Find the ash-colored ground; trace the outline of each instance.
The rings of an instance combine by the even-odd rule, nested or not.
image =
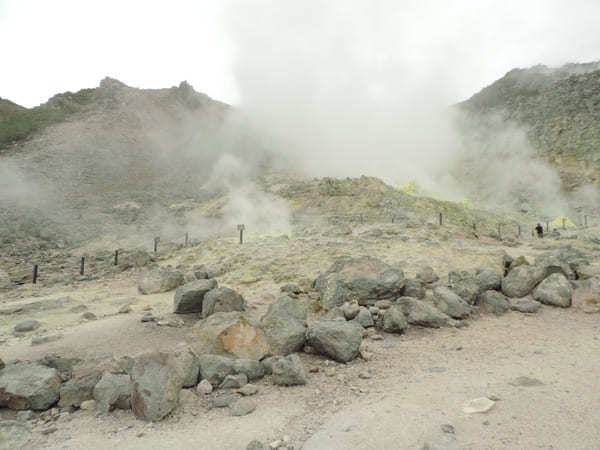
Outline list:
[[[190,392],[182,395],[182,404],[168,419],[152,425],[136,420],[130,411],[118,411],[99,417],[81,410],[55,423],[36,425],[23,445],[27,448],[103,448],[160,449],[164,448],[243,449],[253,438],[268,443],[287,437],[296,449],[420,449],[428,442],[431,448],[492,449],[594,449],[600,447],[598,374],[600,370],[600,323],[597,315],[584,313],[578,304],[568,310],[546,307],[533,316],[512,312],[500,317],[484,316],[468,320],[469,327],[433,330],[412,327],[402,336],[384,334],[384,341],[365,340],[374,358],[339,364],[318,356],[301,354],[306,369],[319,368],[308,374],[307,386],[286,388],[270,385],[267,378],[258,382],[257,410],[245,417],[232,417],[227,409],[208,409],[209,399],[220,391],[201,398]],[[279,285],[291,282],[306,286],[338,257],[368,254],[403,268],[409,276],[428,264],[443,278],[453,269],[470,270],[485,266],[499,270],[502,252],[530,257],[567,241],[525,239],[509,247],[492,238],[476,237],[456,226],[405,229],[402,225],[367,224],[353,226],[351,235],[335,236],[335,227],[304,228],[283,236],[249,236],[241,247],[234,238],[203,241],[191,247],[165,252],[157,262],[162,266],[188,266],[201,263],[224,271],[218,283],[238,290],[249,302],[251,315],[258,317],[279,294]],[[176,316],[186,323],[180,328],[139,322],[145,311],[171,319],[173,292],[144,296],[137,292],[136,271],[104,275],[102,279],[47,286],[26,284],[2,296],[1,309],[69,296],[65,305],[35,313],[0,315],[3,360],[39,358],[51,352],[81,358],[132,355],[152,348],[167,349],[182,341],[196,316]],[[478,397],[498,398],[493,408],[485,414],[468,415],[461,411],[466,402]],[[32,333],[17,337],[11,332],[15,324],[26,319],[38,319],[43,325]],[[586,251],[593,259],[597,254],[593,244],[582,238],[567,242]],[[63,336],[54,342],[31,346],[31,336]],[[536,386],[520,386],[515,380],[524,376],[540,381]],[[99,318],[90,322],[81,318],[82,304]],[[132,313],[116,314],[122,304],[131,304]],[[454,435],[441,430],[445,423],[454,426]],[[52,434],[41,434],[51,425],[58,429]],[[3,417],[9,418],[13,412],[2,410]]]

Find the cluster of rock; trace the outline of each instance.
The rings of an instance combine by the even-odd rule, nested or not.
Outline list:
[[[543,304],[562,307],[570,307],[574,290],[587,275],[585,258],[569,246],[539,256],[533,264],[521,257],[513,259],[505,255],[505,276],[488,269],[482,269],[473,274],[468,272],[450,272],[447,282],[442,282],[430,267],[423,268],[413,279],[406,278],[401,270],[370,257],[340,260],[315,280],[314,287],[320,294],[325,316],[309,323],[307,305],[298,295],[302,291],[293,284],[282,287],[283,295],[270,305],[265,315],[257,322],[245,315],[245,301],[240,294],[226,287],[218,287],[217,281],[201,273],[198,278],[178,286],[174,296],[174,312],[200,314],[201,318],[189,330],[187,342],[169,352],[150,352],[108,364],[73,369],[72,361],[57,357],[49,357],[37,362],[12,362],[0,369],[0,406],[18,410],[45,410],[57,404],[59,408],[90,408],[90,401],[95,402],[92,408],[105,413],[115,408],[131,409],[138,418],[153,421],[161,420],[177,406],[182,388],[195,388],[198,393],[209,393],[216,389],[235,389],[236,395],[226,395],[215,398],[215,406],[230,406],[234,416],[251,413],[256,406],[247,396],[258,391],[250,382],[269,375],[274,384],[285,386],[304,385],[308,379],[298,352],[318,354],[342,363],[350,362],[359,355],[368,358],[361,350],[362,339],[377,332],[403,333],[411,326],[433,327],[458,326],[475,313],[501,314],[511,310],[534,314]],[[167,280],[178,278],[163,271]]]

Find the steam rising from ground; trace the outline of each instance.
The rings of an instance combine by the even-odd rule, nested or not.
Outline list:
[[[522,129],[508,123],[485,142],[467,142],[457,131],[455,114],[450,105],[458,100],[464,88],[462,78],[497,56],[486,53],[492,42],[487,24],[500,34],[509,33],[488,17],[487,7],[499,9],[499,18],[514,13],[489,1],[453,3],[379,0],[372,2],[353,2],[330,0],[311,0],[300,2],[281,2],[274,0],[230,1],[229,17],[236,54],[235,72],[239,86],[240,106],[271,147],[282,152],[309,175],[330,176],[378,176],[394,186],[416,180],[426,193],[443,199],[460,199],[481,188],[465,178],[466,161],[480,169],[486,188],[482,199],[500,205],[535,206],[538,211],[551,216],[565,211],[566,203],[561,194],[561,182],[552,169],[538,160]],[[546,22],[532,24],[533,29]],[[482,159],[482,145],[486,156]]]

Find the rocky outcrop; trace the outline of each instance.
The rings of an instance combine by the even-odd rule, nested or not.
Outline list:
[[[493,290],[488,290],[479,295],[478,300],[478,305],[481,312],[488,313],[492,313],[498,315],[502,314],[510,310],[510,305],[506,297],[501,293],[497,291]]]
[[[382,261],[372,257],[365,256],[358,258],[343,259],[337,262],[325,273],[318,277],[315,281],[315,287],[321,294],[322,305],[325,310],[329,310],[346,302],[357,301],[359,305],[369,305],[380,299],[394,299],[400,296],[404,287],[404,274],[402,270],[393,268]]]

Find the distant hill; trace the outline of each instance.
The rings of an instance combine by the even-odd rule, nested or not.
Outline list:
[[[536,156],[556,169],[567,191],[573,191],[590,183],[596,185],[600,184],[600,61],[583,64],[570,64],[557,68],[551,68],[541,65],[526,69],[515,69],[508,72],[505,76],[458,105],[459,109],[466,114],[467,120],[463,126],[484,141],[486,136],[496,132],[508,123],[523,128],[529,141],[536,151]]]
[[[16,113],[27,110],[25,108],[16,104],[11,101],[6,99],[0,98],[0,122],[4,121],[12,116]]]

